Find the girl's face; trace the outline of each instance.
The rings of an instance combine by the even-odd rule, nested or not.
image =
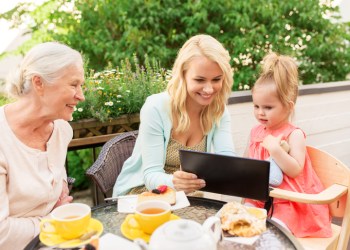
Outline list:
[[[185,78],[187,90],[187,106],[203,108],[211,103],[216,95],[219,93],[222,87],[224,77],[221,69],[217,63],[211,60],[204,56],[194,58],[190,63],[188,69],[185,73]]]
[[[269,129],[277,129],[281,126],[288,122],[290,114],[290,108],[283,106],[277,95],[275,84],[272,82],[270,83],[266,83],[254,86],[252,94],[253,101],[254,107],[254,113],[255,117],[258,121],[260,123]]]
[[[84,82],[84,71],[82,66],[71,66],[62,72],[62,76],[51,84],[46,84],[43,98],[45,103],[43,105],[46,109],[46,113],[53,119],[62,119],[67,121],[72,120],[72,115],[75,108],[77,104],[85,99],[82,90],[82,85]]]

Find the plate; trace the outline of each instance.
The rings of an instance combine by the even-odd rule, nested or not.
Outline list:
[[[137,195],[126,195],[128,196],[123,196],[118,199],[118,212],[121,213],[134,213],[137,203]],[[186,207],[190,205],[189,201],[184,191],[179,191],[177,192],[176,193],[176,204],[171,206],[172,211]]]
[[[151,235],[149,234],[144,233],[141,229],[140,226],[137,221],[134,217],[134,214],[129,214],[125,219],[122,224],[121,227],[121,233],[127,238],[131,240],[133,240],[137,238],[141,238],[142,239],[148,243]],[[180,218],[180,217],[174,214],[171,214],[170,219],[171,220],[181,219]]]
[[[83,241],[78,238],[77,239],[67,240],[63,238],[58,234],[41,232],[39,236],[40,241],[47,246],[56,246],[63,249],[69,248],[76,247],[87,244],[92,240],[90,239]],[[93,218],[91,218],[89,225],[86,230],[86,232],[93,231],[91,230],[96,230],[97,232],[97,236],[101,235],[103,231],[103,227],[102,223],[98,220]]]

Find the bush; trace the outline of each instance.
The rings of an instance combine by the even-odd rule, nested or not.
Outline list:
[[[30,28],[33,32],[33,39],[28,43],[50,40],[62,41],[83,52],[89,60],[89,67],[98,70],[104,69],[108,64],[118,65],[123,58],[131,58],[135,52],[143,65],[145,54],[158,59],[163,67],[170,69],[176,56],[177,51],[188,38],[198,33],[206,33],[215,37],[225,45],[232,57],[232,66],[235,72],[233,90],[241,89],[245,84],[248,88],[255,82],[259,63],[264,55],[271,50],[295,57],[300,65],[301,80],[305,84],[343,80],[350,71],[349,25],[337,23],[323,17],[329,13],[337,14],[337,9],[323,4],[318,0],[301,1],[297,0],[284,1],[276,0],[261,1],[255,0],[206,0],[194,1],[166,0],[162,1],[154,0],[120,0],[116,1],[106,0],[77,0],[73,3],[69,0],[49,0],[32,12],[27,11],[29,3],[18,6],[2,16],[10,20],[14,20],[14,24],[23,23],[23,14],[27,13],[32,20]],[[24,48],[32,45],[27,43]]]
[[[90,181],[85,174],[86,170],[93,164],[93,153],[91,149],[81,149],[83,150],[70,151],[67,153],[68,169],[68,175],[75,178],[74,189],[81,190],[88,188],[90,185]],[[100,150],[100,148],[98,148],[97,155]]]

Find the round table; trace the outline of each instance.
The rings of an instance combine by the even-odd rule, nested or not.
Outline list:
[[[251,250],[255,249],[282,250],[302,249],[302,248],[293,235],[272,220],[267,219],[267,230],[259,236],[258,240],[251,245],[247,245],[223,240],[218,244],[218,250],[234,249]],[[183,219],[190,219],[196,221],[201,224],[210,216],[215,216],[217,212],[221,209],[225,202],[197,197],[188,196],[190,206],[172,212]],[[120,226],[128,214],[117,212],[117,201],[100,205],[92,208],[92,217],[102,222],[104,227],[104,231],[103,234],[110,233],[122,236],[120,229]],[[28,244],[25,250],[29,250],[46,249],[39,241],[38,237],[36,237]]]
[[[228,241],[222,241],[219,243],[218,250],[231,249],[246,249],[244,250],[259,249],[279,250],[286,249],[302,249],[301,247],[293,235],[275,222],[268,219],[267,222],[267,231],[263,233],[253,245],[248,245],[240,244]],[[172,212],[183,219],[190,219],[199,222],[201,225],[208,217],[213,216],[218,212],[225,203],[225,202],[214,200],[197,197],[188,196],[191,206],[186,207]],[[127,215],[128,214],[118,213],[117,208],[117,202],[111,202],[113,203],[104,204],[93,209],[92,216],[102,222],[104,226],[104,233],[113,233],[122,236],[120,229],[122,223]]]

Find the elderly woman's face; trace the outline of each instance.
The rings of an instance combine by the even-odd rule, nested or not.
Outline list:
[[[82,85],[84,82],[84,71],[82,66],[78,65],[74,65],[62,71],[62,76],[52,84],[48,84],[45,86],[46,90],[44,94],[45,106],[48,110],[53,119],[62,119],[68,121],[72,120],[72,115],[75,108],[77,104],[85,99],[82,90]]]
[[[221,69],[217,63],[207,58],[207,57],[202,56],[194,58],[190,63],[189,67],[185,74],[185,79],[187,87],[187,105],[195,105],[201,108],[208,105],[212,102],[214,98],[220,91],[222,87],[224,77],[223,73]]]

